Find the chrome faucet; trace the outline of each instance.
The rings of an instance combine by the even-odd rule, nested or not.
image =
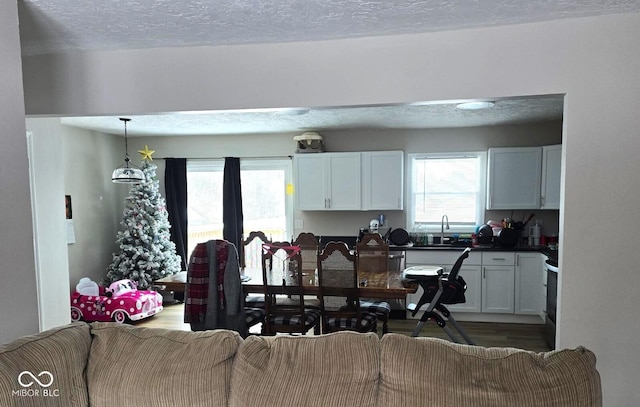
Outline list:
[[[444,244],[444,236],[445,222],[445,218],[446,220],[446,229],[448,230],[450,229],[448,216],[445,213],[442,217],[441,224],[441,237],[440,244]]]

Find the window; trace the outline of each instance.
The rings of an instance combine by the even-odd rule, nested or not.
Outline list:
[[[469,233],[475,231],[475,226],[483,223],[484,213],[486,158],[486,152],[476,153],[442,154],[409,154],[410,170],[410,175],[408,219],[407,226],[413,229],[420,229],[426,231],[440,231],[443,214],[448,216],[450,228],[450,232]]]
[[[288,240],[292,232],[292,197],[286,193],[287,187],[291,182],[291,160],[249,159],[241,159],[241,175],[244,227],[245,237],[251,231],[260,230],[273,240]],[[188,246],[189,254],[197,243],[213,239],[223,239],[222,204],[224,160],[192,160],[187,163]]]

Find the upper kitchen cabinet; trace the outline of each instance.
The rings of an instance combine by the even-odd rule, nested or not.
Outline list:
[[[311,154],[298,155],[294,156],[294,171],[296,186],[296,205],[298,210],[361,210],[361,153],[316,153]]]
[[[559,209],[560,203],[561,144],[541,147],[509,148],[493,148],[489,150],[487,189],[487,209]]]
[[[542,149],[538,147],[527,147],[523,148],[489,148],[488,171],[488,180],[487,209],[540,209],[541,170],[542,160]]]
[[[403,210],[403,195],[404,151],[376,151],[374,152],[361,152],[362,166],[362,210]]]
[[[562,145],[542,146],[542,159],[541,196],[541,209],[560,209],[560,197],[561,167]]]
[[[404,153],[400,151],[376,151],[374,152],[356,152],[299,154],[294,157],[294,171],[296,186],[296,205],[298,210],[399,210],[403,209],[404,171]]]

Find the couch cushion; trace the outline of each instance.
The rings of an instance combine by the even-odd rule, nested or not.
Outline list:
[[[194,332],[147,328],[111,323],[93,323],[91,331],[93,338],[87,371],[87,377],[91,406],[172,406],[227,406],[233,358],[241,341],[237,332],[221,330]]]
[[[74,323],[33,335],[24,337],[5,345],[0,346],[0,406],[24,406],[45,407],[50,406],[73,407],[89,405],[85,372],[91,341],[88,324],[82,323]]]
[[[536,353],[510,348],[487,348],[456,344],[433,338],[413,338],[389,333],[381,341],[381,377],[379,399],[379,406],[409,405],[414,406],[461,406],[576,407],[601,406],[601,395],[600,378],[595,366],[596,359],[593,353],[581,347],[574,350],[563,350],[544,353]]]
[[[359,334],[351,332],[339,332],[331,334],[318,336],[302,336],[250,337],[246,339],[239,349],[236,359],[232,378],[230,407],[250,406],[281,407],[345,406],[349,407],[368,406],[375,406],[375,402],[379,371],[379,340],[375,334]]]

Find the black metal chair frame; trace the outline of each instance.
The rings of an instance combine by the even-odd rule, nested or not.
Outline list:
[[[466,290],[466,282],[458,275],[464,260],[468,258],[471,248],[466,248],[456,261],[449,274],[445,276],[441,268],[437,275],[421,277],[405,275],[406,278],[415,280],[423,289],[423,293],[417,304],[410,304],[408,307],[414,317],[424,304],[429,304],[416,326],[412,334],[413,337],[417,337],[425,323],[429,320],[433,321],[446,332],[453,342],[460,343],[459,339],[447,326],[447,322],[450,322],[469,345],[475,345],[475,342],[469,337],[444,304],[456,304],[465,302],[464,293]]]

